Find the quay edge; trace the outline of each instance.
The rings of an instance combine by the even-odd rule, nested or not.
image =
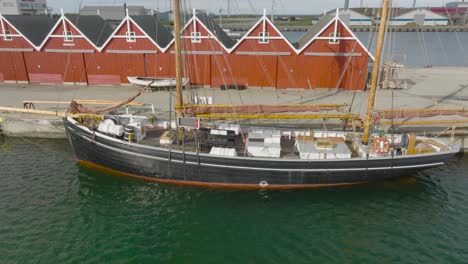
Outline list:
[[[0,113],[0,118],[2,121],[0,127],[3,133],[7,137],[15,137],[38,138],[65,139],[66,137],[63,121],[61,117],[40,115],[12,113]]]
[[[0,130],[2,130],[5,136],[14,138],[17,137],[34,138],[65,139],[66,135],[64,127],[63,118],[58,116],[52,116],[38,115],[19,113],[0,113],[0,120],[3,120],[0,124]],[[461,133],[457,133],[456,137],[456,142],[460,144],[462,152],[468,152],[468,130],[459,128]],[[427,134],[427,131],[440,131],[442,128],[435,126],[433,127],[425,126],[422,131],[420,127],[418,134]],[[408,127],[404,129],[399,132],[410,131]],[[449,140],[449,135],[440,136]],[[320,125],[316,126],[312,125],[311,127],[319,129]],[[334,128],[329,125],[330,130]]]

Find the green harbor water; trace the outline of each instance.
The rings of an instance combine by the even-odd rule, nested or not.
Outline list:
[[[468,157],[456,157],[449,164],[406,179],[354,187],[319,189],[303,191],[240,191],[193,188],[165,185],[106,174],[83,168],[73,162],[71,153],[66,140],[10,139],[0,142],[0,263],[468,263]]]

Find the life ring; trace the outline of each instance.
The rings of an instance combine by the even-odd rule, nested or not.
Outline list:
[[[390,149],[390,142],[388,139],[384,138],[377,138],[374,143],[374,152],[381,155],[387,154]]]
[[[265,181],[261,181],[259,184],[260,187],[264,188],[268,186],[268,183]]]

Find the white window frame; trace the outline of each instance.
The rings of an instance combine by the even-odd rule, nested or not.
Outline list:
[[[201,32],[191,32],[191,42],[194,43],[201,43]]]
[[[64,41],[67,42],[73,42],[73,36],[71,31],[65,31],[63,32],[64,36]]]
[[[129,42],[136,42],[136,35],[134,31],[127,31],[126,34],[126,41]]]
[[[5,30],[4,33],[4,38],[2,38],[6,41],[12,41],[12,35],[10,30]]]
[[[268,44],[269,42],[269,33],[267,32],[260,32],[259,35],[259,43],[262,44]]]
[[[329,36],[329,44],[339,44],[340,42],[340,33],[336,33],[336,37],[335,38],[335,33],[330,33]]]

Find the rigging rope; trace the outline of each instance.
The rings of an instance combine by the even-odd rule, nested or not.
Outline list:
[[[66,155],[65,154],[64,156],[65,152],[60,152],[44,146],[29,139],[22,137],[16,137],[32,145],[50,152],[56,155],[62,159],[66,161],[75,161],[75,159]]]
[[[133,101],[145,91],[148,90],[155,81],[151,81],[151,82],[147,84],[144,88],[141,89],[133,96],[124,101],[120,102],[120,103],[115,105],[102,108],[97,108],[93,109],[86,107],[81,104],[77,103],[75,100],[71,100],[70,105],[68,111],[73,114],[82,113],[96,114],[111,111],[121,107]]]

